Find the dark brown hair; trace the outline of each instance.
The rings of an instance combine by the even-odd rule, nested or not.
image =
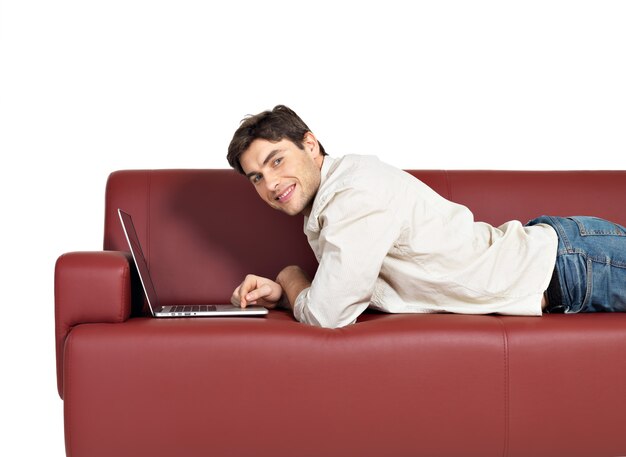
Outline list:
[[[301,149],[303,149],[303,139],[310,129],[294,111],[283,105],[277,105],[271,111],[267,110],[255,115],[249,115],[242,120],[240,126],[235,132],[228,148],[227,159],[230,165],[241,174],[245,174],[240,164],[240,157],[255,139],[262,139],[273,142],[278,142],[284,139],[288,139]],[[322,145],[318,142],[321,154],[327,155]]]

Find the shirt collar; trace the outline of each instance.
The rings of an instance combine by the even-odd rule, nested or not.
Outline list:
[[[323,161],[321,169],[321,174],[320,187],[324,182],[327,177],[329,172],[332,165],[335,161],[331,156],[327,155],[323,157]]]
[[[337,161],[328,155],[325,156],[323,156],[323,161],[322,165],[321,170],[320,184],[318,188],[317,194],[312,204],[312,214],[315,207],[316,207],[316,203],[321,203],[319,202],[320,196],[320,191],[326,180],[334,163]],[[319,224],[317,220],[317,216],[315,215],[311,218],[311,214],[304,216],[304,225],[305,231],[319,232]]]

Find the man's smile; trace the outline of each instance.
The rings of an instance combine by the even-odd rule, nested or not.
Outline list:
[[[277,196],[276,195],[275,200],[280,201],[278,202],[284,203],[288,201],[292,196],[295,189],[296,184],[293,184],[290,186]]]

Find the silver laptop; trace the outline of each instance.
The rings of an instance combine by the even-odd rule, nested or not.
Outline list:
[[[199,317],[222,316],[256,316],[265,315],[269,312],[266,308],[257,306],[251,306],[244,308],[237,307],[231,304],[195,305],[173,305],[175,304],[165,305],[159,303],[158,296],[147,265],[131,216],[118,208],[118,212],[125,235],[140,278],[141,283],[151,312],[154,317]]]

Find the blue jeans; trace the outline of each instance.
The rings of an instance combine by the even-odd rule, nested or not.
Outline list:
[[[527,225],[542,223],[548,224],[556,230],[559,239],[556,264],[552,280],[547,292],[549,302],[546,312],[553,313],[604,312],[626,312],[626,227],[599,218],[584,216],[562,218],[564,217],[542,216],[531,221]]]

